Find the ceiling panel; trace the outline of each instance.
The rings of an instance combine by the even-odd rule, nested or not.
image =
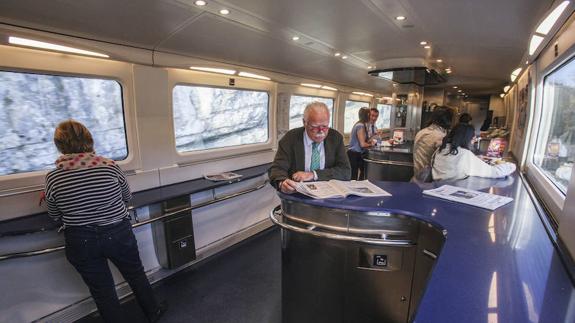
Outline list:
[[[204,58],[210,58],[220,61],[273,70],[290,74],[301,75],[306,77],[369,89],[383,91],[390,86],[389,82],[371,77],[367,74],[367,69],[359,69],[353,66],[342,63],[340,59],[330,56],[322,55],[299,46],[295,46],[287,41],[274,38],[266,33],[254,32],[251,28],[211,14],[205,13],[172,37],[164,42],[158,50],[175,53],[192,53],[196,56]]]
[[[507,82],[510,71],[518,65],[527,48],[530,34],[544,14],[552,6],[553,0],[292,0],[208,0],[208,5],[202,9],[194,5],[192,0],[59,0],[45,1],[23,0],[2,0],[0,4],[0,22],[121,44],[165,51],[255,67],[374,90],[388,87],[389,83],[367,76],[365,66],[393,58],[418,57],[433,61],[439,57],[445,62],[434,64],[438,68],[453,67],[450,83],[465,79],[498,92],[501,84]],[[352,56],[347,62],[332,56],[335,50]],[[216,14],[221,7],[228,7],[232,12],[226,18]],[[422,39],[432,43],[432,50],[425,50],[418,44]],[[289,39],[296,32],[303,38],[296,44]],[[400,14],[407,15],[407,21],[399,22],[393,18]]]
[[[201,12],[195,8],[181,5],[177,2],[146,0],[129,1],[123,0],[60,0],[40,1],[30,0],[1,0],[0,5],[0,22],[26,27],[76,36],[151,49],[162,40],[166,38],[188,19]]]

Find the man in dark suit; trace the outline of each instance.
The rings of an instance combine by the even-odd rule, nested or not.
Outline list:
[[[290,194],[295,192],[296,182],[337,179],[342,180],[350,180],[350,166],[345,149],[342,135],[334,129],[329,128],[330,115],[327,106],[320,102],[313,102],[305,107],[303,120],[304,126],[288,131],[279,142],[277,152],[269,172],[269,178],[273,186],[282,192]]]

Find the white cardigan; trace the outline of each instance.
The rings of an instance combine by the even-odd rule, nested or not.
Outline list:
[[[486,163],[467,149],[459,148],[457,155],[447,154],[451,145],[447,145],[447,147],[441,151],[437,150],[434,158],[432,170],[433,180],[453,180],[462,179],[470,176],[474,176],[490,178],[498,178],[507,176],[515,171],[516,165],[512,163],[505,163],[492,166]]]

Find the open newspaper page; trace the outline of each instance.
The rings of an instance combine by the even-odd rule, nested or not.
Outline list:
[[[354,195],[367,197],[382,196],[390,196],[392,195],[373,184],[367,180],[361,181],[347,181],[331,180],[326,182],[304,182],[298,183],[297,190],[299,192],[317,199],[334,198],[341,198],[346,197],[349,195]]]
[[[242,175],[232,172],[225,172],[218,174],[204,175],[204,178],[209,180],[216,181],[227,181],[242,177]]]
[[[427,195],[441,198],[457,202],[471,205],[491,210],[494,210],[512,201],[512,198],[468,189],[449,185],[444,185],[438,188],[429,190],[424,190],[423,193]]]
[[[325,181],[321,182],[302,182],[298,183],[297,187],[297,191],[305,195],[318,199],[345,197],[345,193],[341,191],[336,187],[329,182]]]
[[[338,188],[338,191],[344,192],[345,196],[350,195],[354,195],[366,197],[391,196],[391,194],[380,188],[372,183],[368,180],[358,181],[347,181],[331,180],[332,185]]]

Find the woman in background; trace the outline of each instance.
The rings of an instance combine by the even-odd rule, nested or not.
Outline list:
[[[370,109],[365,107],[359,110],[358,115],[359,119],[353,126],[350,137],[350,142],[347,154],[350,162],[351,170],[351,180],[361,180],[365,179],[364,168],[363,154],[366,150],[368,148],[374,145],[369,141],[368,136],[367,124],[369,120]]]
[[[79,273],[88,287],[101,315],[105,322],[126,322],[117,296],[114,281],[108,265],[108,259],[118,268],[132,289],[137,300],[150,322],[156,322],[164,312],[166,308],[165,304],[158,304],[147,278],[139,255],[137,243],[129,219],[126,203],[131,197],[130,189],[121,169],[114,161],[95,154],[92,136],[88,129],[77,121],[69,120],[59,124],[54,133],[54,142],[61,155],[56,161],[56,169],[47,174],[45,192],[49,215],[62,221],[65,229],[66,257]]]
[[[474,136],[474,129],[471,125],[465,124],[457,124],[444,139],[442,144],[439,149],[435,152],[434,161],[432,167],[432,172],[433,180],[454,180],[463,179],[469,176],[474,176],[490,178],[495,178],[504,177],[514,172],[516,168],[515,164],[511,163],[504,163],[492,166],[486,163],[470,151],[471,142]]]
[[[433,111],[426,127],[418,132],[415,138],[413,150],[414,168],[414,177],[418,178],[420,173],[427,167],[431,165],[431,159],[433,154],[442,143],[442,140],[450,129],[453,117],[453,110],[444,106],[438,106]]]

